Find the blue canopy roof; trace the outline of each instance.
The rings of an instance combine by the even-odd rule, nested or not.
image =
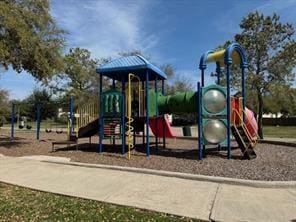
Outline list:
[[[166,74],[156,66],[152,64],[140,55],[133,55],[135,56],[122,57],[111,61],[97,68],[96,71],[101,75],[107,76],[110,78],[121,81],[123,77],[126,81],[129,73],[132,73],[137,76],[143,81],[146,80],[146,74],[148,71],[148,75],[149,81],[154,80],[157,78],[158,80],[162,80],[167,78]]]

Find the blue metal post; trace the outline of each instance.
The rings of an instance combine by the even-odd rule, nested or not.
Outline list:
[[[246,102],[245,96],[246,98],[245,91],[245,67],[244,63],[241,67],[242,79],[242,84],[241,82],[242,87],[242,91],[243,105],[242,103],[243,107],[243,110],[245,110],[245,100]],[[245,114],[243,111],[243,120],[245,120]]]
[[[125,96],[126,96],[125,93],[125,80],[123,76],[122,79],[122,98],[121,105],[122,103],[121,114],[121,123],[122,131],[121,135],[122,145],[122,155],[126,154],[125,153],[126,138],[125,125],[125,108],[126,110],[125,105],[126,105],[125,102],[126,101]]]
[[[73,135],[74,127],[73,128],[74,122],[74,117],[73,113],[74,115],[73,109],[74,111],[74,100],[72,96],[70,96],[70,102],[69,107],[70,105],[69,109],[70,107],[70,136],[71,136]]]
[[[143,127],[142,143],[142,144],[144,148],[145,142],[145,127]],[[145,86],[144,82],[142,80],[142,90],[144,90]],[[141,113],[142,117],[144,116],[144,109],[145,105],[143,103],[143,113]],[[146,104],[146,101],[144,97],[144,99],[145,101],[140,101]]]
[[[204,72],[205,68],[201,68],[201,87],[204,87]]]
[[[133,130],[133,143],[136,150],[136,132],[137,131]],[[136,121],[136,118],[139,117],[139,112],[135,113],[137,112],[134,112],[133,117],[134,121]],[[137,91],[133,90],[133,101],[136,101],[136,92]],[[138,101],[139,103],[141,102],[139,101]]]
[[[197,100],[198,108],[197,106],[198,121],[198,156],[199,160],[202,160],[203,156],[202,132],[202,113],[201,109],[202,105],[201,94],[201,89],[200,82],[198,82],[197,85],[197,95],[198,101]]]
[[[217,80],[217,84],[220,85],[221,74],[221,70],[220,63],[218,62],[216,62],[216,66]]]
[[[204,82],[204,74],[206,67],[207,66],[205,66],[201,68],[201,87],[204,87],[205,83]],[[204,157],[206,153],[205,150],[206,148],[204,144],[202,146],[203,152]],[[200,100],[201,102],[201,99]]]
[[[150,150],[149,135],[149,96],[148,92],[149,88],[149,72],[147,69],[146,76],[145,86],[146,98],[146,122],[145,120],[146,126],[146,154],[149,158],[150,154]]]
[[[99,118],[99,150],[98,150],[100,154],[103,150],[103,143],[102,145],[103,137],[103,114],[104,114],[103,110],[103,106],[102,104],[103,100],[102,95],[103,83],[102,79],[103,77],[100,73],[99,82],[99,113],[100,111]]]
[[[36,135],[36,139],[39,140],[40,138],[40,131],[41,115],[41,107],[39,102],[38,101],[37,108],[37,117],[36,130],[37,128]]]
[[[227,64],[226,67],[226,75],[227,93],[227,158],[230,159],[231,157],[231,140],[230,135],[231,133],[230,126],[231,120],[230,122],[231,110],[230,92],[230,64]]]
[[[115,89],[115,79],[112,79],[112,88]]]
[[[155,101],[156,105],[155,103],[156,111],[156,122],[155,120],[156,125],[157,135],[155,135],[155,138],[156,148],[158,148],[158,126],[157,128],[158,124],[158,114],[159,116],[158,109],[158,94],[157,83],[158,79],[156,75],[155,80],[155,87],[154,85],[155,89],[156,99]]]
[[[163,148],[167,147],[166,146],[166,140],[165,133],[166,135],[165,128],[165,121],[164,123],[165,119],[165,114],[163,114],[163,119],[162,123],[163,127]],[[165,83],[163,79],[162,82],[162,95],[165,95],[165,91],[164,84]]]
[[[220,85],[221,73],[221,69],[220,62],[216,62],[216,66],[217,80],[217,84]],[[222,150],[221,149],[221,145],[219,143],[218,147],[218,151]]]
[[[15,141],[14,140],[14,128],[15,114],[15,104],[12,104],[11,117],[11,142]]]

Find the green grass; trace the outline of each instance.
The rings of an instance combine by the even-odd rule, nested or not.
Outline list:
[[[129,207],[120,206],[82,199],[69,197],[36,191],[6,184],[0,182],[0,221],[82,221],[151,221],[200,221],[192,219],[174,216],[162,213],[152,212]]]
[[[279,137],[288,138],[296,138],[296,126],[264,126],[263,128],[264,136],[267,137],[276,137],[281,138]]]

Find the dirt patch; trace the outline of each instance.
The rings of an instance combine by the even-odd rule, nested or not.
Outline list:
[[[9,156],[46,155],[68,157],[73,161],[88,163],[93,163],[135,167],[181,172],[196,174],[246,179],[276,181],[285,181],[296,180],[296,148],[266,144],[259,144],[256,148],[257,158],[252,160],[242,160],[240,150],[233,143],[232,159],[228,160],[226,157],[226,151],[219,151],[215,148],[211,148],[207,149],[207,156],[202,161],[198,161],[197,141],[180,139],[167,139],[167,144],[164,150],[161,145],[156,148],[154,139],[151,139],[151,155],[147,158],[145,147],[139,145],[132,152],[132,158],[128,160],[122,156],[120,141],[116,141],[116,146],[111,145],[109,140],[104,140],[104,152],[100,154],[98,151],[97,137],[92,138],[93,144],[90,146],[87,139],[83,139],[79,140],[79,149],[77,152],[75,146],[70,146],[68,149],[66,145],[59,145],[56,152],[51,152],[51,145],[52,141],[66,140],[66,134],[47,133],[41,132],[41,142],[36,142],[34,133],[25,131],[16,133],[16,137],[14,142],[10,142],[9,136],[9,132],[0,131],[0,153]],[[140,144],[142,140],[140,138],[136,141]]]

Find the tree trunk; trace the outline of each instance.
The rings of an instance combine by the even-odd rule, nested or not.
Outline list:
[[[263,111],[263,98],[261,93],[260,90],[257,90],[258,104],[258,121],[257,119],[258,123],[258,134],[261,140],[262,138],[263,140],[263,129],[262,125]]]

